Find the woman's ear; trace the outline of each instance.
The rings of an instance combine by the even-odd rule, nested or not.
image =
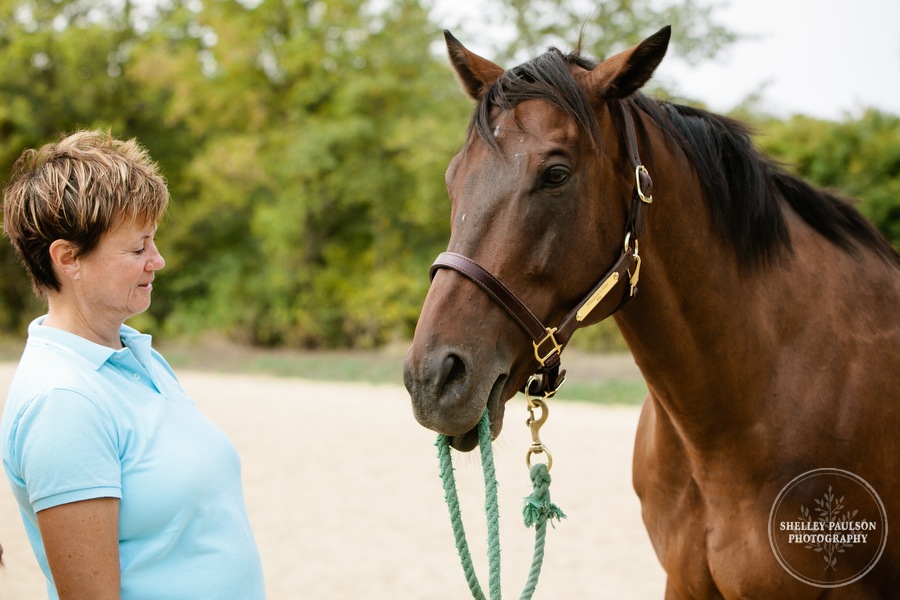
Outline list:
[[[78,280],[80,277],[80,264],[78,260],[78,249],[76,245],[66,240],[58,239],[51,243],[49,250],[49,254],[54,267],[58,272],[73,280]]]

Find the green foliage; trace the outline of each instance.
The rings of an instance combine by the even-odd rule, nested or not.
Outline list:
[[[761,123],[759,129],[767,134],[757,138],[762,149],[777,157],[800,176],[817,185],[838,190],[842,193],[859,200],[858,208],[873,221],[896,248],[900,251],[900,117],[868,109],[856,118],[849,116],[840,122],[823,121],[803,116],[795,116],[785,121],[768,120]]]
[[[24,147],[33,147],[80,127],[107,127],[120,137],[138,136],[167,175],[173,199],[168,217],[159,230],[159,242],[167,260],[151,310],[138,319],[173,333],[223,332],[238,340],[268,345],[369,347],[410,334],[427,287],[427,265],[446,243],[448,207],[441,174],[464,134],[470,106],[441,58],[426,52],[437,36],[419,3],[398,0],[378,10],[359,0],[228,2],[169,2],[141,14],[101,3],[64,0],[55,3],[9,2],[0,5],[0,42],[7,56],[0,86],[0,160],[5,172]],[[20,328],[38,309],[6,239],[0,245],[0,329]]]
[[[125,107],[133,92],[131,83],[124,73],[129,43],[136,35],[129,24],[128,10],[110,4],[70,0],[21,2],[2,0],[0,4],[0,52],[4,58],[0,65],[0,186],[6,186],[12,164],[25,147],[34,147],[58,137],[61,132],[72,131],[80,127],[123,128],[124,123],[133,122],[135,131],[142,131],[140,124],[153,119],[152,111],[132,114]],[[41,309],[6,237],[0,241],[0,331],[24,331],[24,326]]]
[[[193,186],[189,197],[173,210],[173,294],[164,308],[168,327],[179,331],[224,330],[236,338],[258,344],[304,346],[374,346],[410,332],[427,285],[422,258],[439,252],[447,206],[440,176],[464,128],[469,108],[454,82],[440,62],[421,55],[431,39],[425,15],[415,3],[399,3],[370,17],[357,6],[338,3],[313,5],[284,19],[282,3],[265,2],[242,13],[258,25],[250,47],[265,49],[254,56],[237,53],[232,46],[211,48],[210,60],[216,65],[205,101],[216,106],[199,110],[192,120],[200,120],[211,110],[218,115],[243,82],[257,81],[250,94],[255,100],[234,115],[260,114],[266,117],[248,127],[240,118],[223,120],[213,138],[195,157],[184,173]],[[222,14],[199,13],[198,19],[217,32]]]
[[[412,0],[371,3],[363,0],[246,0],[141,2],[109,0],[0,0],[0,184],[4,185],[13,161],[25,147],[34,147],[79,128],[108,128],[118,137],[137,137],[149,150],[168,179],[173,203],[157,237],[168,266],[159,274],[153,306],[133,324],[173,336],[212,334],[261,345],[303,347],[371,347],[410,336],[428,287],[427,268],[449,237],[449,209],[444,182],[445,167],[462,144],[471,106],[446,65],[438,26],[429,22],[428,5]],[[670,22],[681,56],[700,61],[733,39],[696,0],[673,1],[659,9],[650,0],[617,0],[583,7],[552,0],[492,0],[499,10],[485,12],[515,25],[511,44],[493,50],[492,58],[539,52],[547,45],[573,46],[586,16],[583,51],[603,58]],[[826,185],[837,185],[865,199],[865,210],[897,241],[898,130],[896,117],[867,113],[862,120],[838,125],[798,120],[765,128],[785,145],[774,150]],[[6,238],[0,239],[0,331],[20,331],[41,309]],[[622,341],[612,323],[580,332],[574,340],[583,349],[622,349]],[[466,36],[471,22],[460,24],[459,37],[475,47],[479,36]]]
[[[590,327],[578,330],[572,337],[569,347],[578,350],[597,353],[618,352],[627,351],[627,346],[618,329],[614,319],[607,319]]]
[[[447,25],[460,39],[477,47],[476,39],[490,48],[492,60],[504,66],[530,58],[544,51],[550,44],[566,51],[580,42],[583,53],[602,59],[635,45],[664,26],[672,25],[672,51],[691,64],[714,57],[717,52],[738,38],[735,34],[716,22],[714,14],[717,5],[695,0],[606,0],[598,2],[573,2],[569,0],[483,0],[479,19],[469,19]],[[510,34],[506,36],[494,36],[489,40],[482,40],[473,27],[483,21]]]

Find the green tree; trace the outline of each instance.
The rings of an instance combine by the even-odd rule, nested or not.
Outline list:
[[[7,59],[0,69],[0,162],[5,177],[17,153],[80,127],[109,127],[117,137],[136,137],[147,146],[167,177],[172,196],[171,213],[160,229],[159,242],[167,260],[152,307],[139,324],[168,334],[212,332],[255,343],[303,346],[373,345],[410,335],[428,286],[427,267],[449,237],[449,207],[442,177],[447,164],[462,142],[471,106],[446,64],[438,28],[429,20],[430,5],[411,0],[374,3],[362,0],[167,1],[156,4],[89,0],[0,0],[0,45]],[[587,26],[585,51],[601,57],[668,22],[679,23],[698,58],[729,38],[690,0],[638,17],[651,6],[647,0],[603,3]],[[517,21],[524,41],[505,50],[540,52],[555,34],[572,41],[589,11],[541,0],[495,0],[535,19]],[[4,239],[0,244],[0,329],[19,327],[36,312],[27,282]]]
[[[5,186],[13,162],[25,147],[34,147],[78,128],[112,128],[118,131],[148,131],[140,125],[154,121],[153,110],[128,111],[125,107],[135,88],[124,74],[130,46],[135,38],[130,4],[69,0],[25,2],[5,0],[0,3],[0,50],[4,58],[0,67],[0,185]],[[29,284],[7,240],[3,237],[0,246],[0,329],[20,328],[38,309]]]
[[[122,6],[64,0],[60,2],[8,2],[0,5],[0,40],[9,59],[3,67],[0,156],[7,167],[24,146],[32,147],[79,127],[108,127],[118,136],[137,136],[161,164],[173,196],[170,215],[158,234],[169,264],[147,319],[171,331],[217,331],[258,343],[310,345],[370,345],[410,331],[427,285],[427,263],[447,237],[442,173],[465,128],[468,106],[441,59],[424,52],[436,34],[418,3],[399,0],[377,11],[357,0],[232,2],[170,2],[136,15],[129,3]],[[28,285],[5,240],[0,245],[0,328],[18,326],[35,312]]]
[[[375,345],[393,336],[408,335],[427,285],[427,262],[439,249],[446,207],[441,174],[465,128],[468,106],[442,61],[422,52],[434,35],[425,13],[416,2],[397,2],[376,13],[350,1],[306,5],[268,1],[249,8],[237,3],[209,5],[191,16],[194,31],[203,31],[206,79],[201,106],[187,108],[193,128],[202,127],[204,142],[184,171],[184,197],[173,204],[171,224],[171,292],[157,314],[173,329],[195,331],[213,328],[253,343],[303,345]],[[237,110],[227,104],[232,97],[239,97]]]
[[[843,193],[859,200],[858,206],[888,238],[896,248],[900,249],[900,117],[869,109],[857,117],[848,116],[840,122],[825,121],[803,116],[795,116],[785,121],[767,120],[759,128],[767,133],[757,138],[761,148],[783,161],[799,175],[818,185],[839,190]]]
[[[448,28],[458,29],[463,36],[472,34],[472,43],[484,39],[484,24],[495,32],[487,46],[493,54],[491,59],[502,65],[529,59],[554,45],[564,50],[572,47],[581,39],[583,53],[602,59],[636,44],[665,25],[673,25],[672,49],[682,59],[692,64],[714,57],[718,52],[736,39],[736,35],[714,19],[716,5],[700,0],[670,0],[664,3],[654,0],[604,0],[600,2],[573,2],[569,0],[485,0],[477,22],[469,17],[449,22]]]

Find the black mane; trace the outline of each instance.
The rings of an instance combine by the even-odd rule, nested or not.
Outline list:
[[[890,262],[900,265],[900,256],[877,230],[852,206],[851,201],[831,192],[818,189],[786,171],[775,161],[759,152],[753,145],[748,128],[738,121],[699,109],[655,100],[638,93],[624,100],[612,101],[614,114],[621,118],[624,111],[645,114],[678,143],[690,160],[702,183],[712,218],[720,233],[734,244],[741,264],[748,266],[768,263],[785,251],[791,251],[791,242],[782,206],[778,201],[779,194],[796,213],[824,237],[847,252],[854,253],[860,245],[869,247]],[[564,54],[552,47],[548,52],[527,63],[506,71],[491,89],[478,101],[470,126],[491,148],[498,149],[491,131],[490,113],[493,106],[509,109],[526,100],[539,99],[553,103],[565,111],[583,127],[597,152],[601,150],[601,133],[590,103],[570,71],[572,64],[592,70],[598,63],[577,53]],[[624,144],[624,123],[617,123],[620,143]],[[652,174],[652,155],[645,159]]]

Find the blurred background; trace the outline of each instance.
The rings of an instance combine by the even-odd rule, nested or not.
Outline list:
[[[471,49],[505,67],[529,59],[553,44],[568,52],[583,34],[583,52],[601,58],[630,46],[667,24],[673,24],[673,44],[648,93],[664,99],[704,106],[747,120],[760,132],[757,143],[809,180],[859,198],[859,208],[900,248],[900,4],[887,0],[787,2],[676,0],[169,0],[1,0],[0,11],[0,185],[6,185],[11,165],[25,147],[35,147],[79,128],[109,128],[116,137],[136,137],[147,147],[168,179],[173,202],[156,240],[168,264],[158,277],[151,309],[130,323],[168,342],[200,343],[213,339],[243,347],[315,350],[384,348],[410,340],[428,285],[428,265],[447,244],[450,210],[443,181],[446,165],[462,144],[472,104],[459,88],[445,58],[441,29],[449,29]],[[43,311],[5,237],[0,240],[0,334],[21,347],[27,322]],[[612,323],[580,332],[573,343],[588,351],[624,349]]]

